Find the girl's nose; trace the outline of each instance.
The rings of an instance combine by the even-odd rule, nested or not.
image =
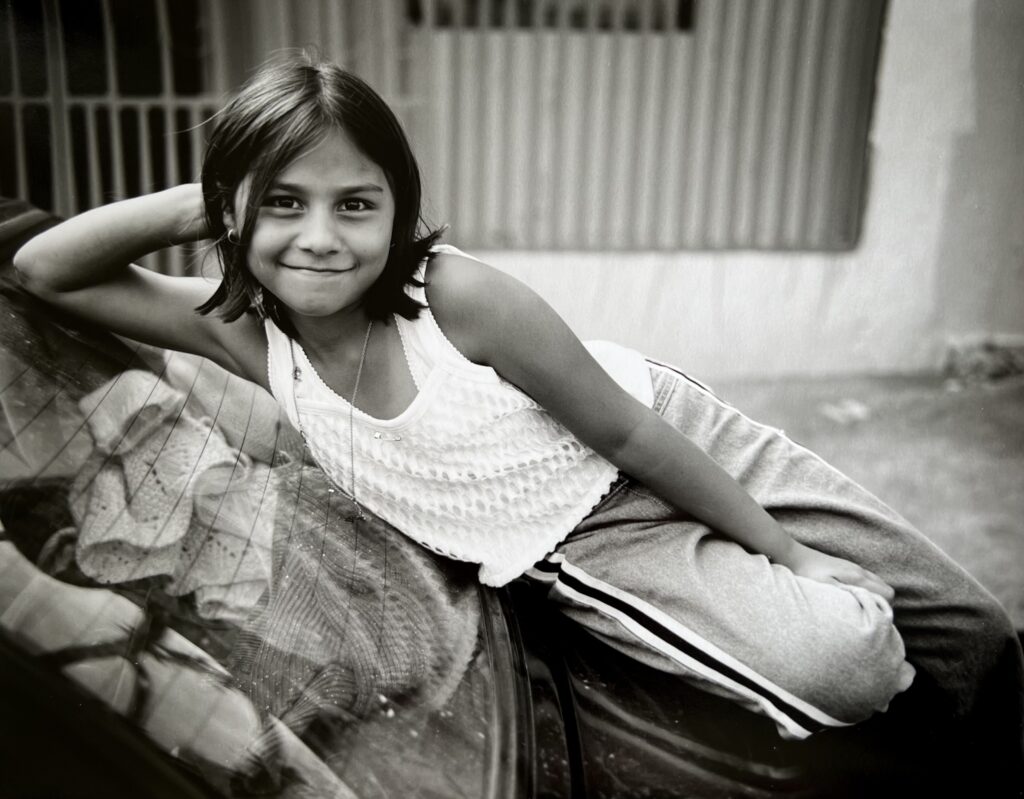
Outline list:
[[[303,218],[301,227],[296,240],[296,246],[315,255],[328,255],[340,251],[341,245],[336,220],[332,214],[314,210],[310,210]]]

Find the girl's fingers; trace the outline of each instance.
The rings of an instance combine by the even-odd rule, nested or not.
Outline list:
[[[861,567],[860,572],[860,579],[855,583],[882,596],[886,601],[891,603],[895,596],[894,589],[873,573]]]

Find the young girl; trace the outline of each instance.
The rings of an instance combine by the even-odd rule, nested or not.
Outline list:
[[[791,738],[857,722],[885,709],[916,677],[935,684],[968,741],[998,743],[1014,763],[1020,751],[1020,649],[1006,616],[987,593],[892,511],[783,434],[748,420],[677,370],[612,345],[583,346],[554,312],[525,285],[421,233],[419,172],[399,124],[387,105],[362,81],[334,66],[296,59],[266,67],[214,120],[200,185],[185,185],[89,211],[31,240],[14,259],[26,287],[51,303],[134,339],[203,356],[271,391],[333,482],[350,497],[355,518],[370,510],[428,548],[479,565],[481,582],[498,587],[518,577],[548,583],[551,601],[613,647],[767,714]],[[130,264],[152,250],[206,238],[215,239],[223,267],[222,281],[162,276]]]

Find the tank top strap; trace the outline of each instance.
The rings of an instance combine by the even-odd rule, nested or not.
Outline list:
[[[478,260],[451,245],[445,244],[436,244],[430,248],[431,254],[453,254],[472,259]],[[425,287],[406,284],[405,289],[406,293],[415,300],[425,305],[428,305]],[[425,281],[425,272],[428,259],[426,257],[418,266],[413,276],[421,283]]]
[[[398,315],[394,317],[398,326],[410,370],[418,383],[436,367],[442,366],[466,376],[489,380],[493,378],[493,369],[474,363],[464,356],[447,337],[441,329],[430,308],[425,287],[407,285],[405,292],[425,306],[416,320],[408,320]],[[448,253],[473,258],[450,245],[436,245],[431,250],[435,253]],[[415,274],[417,280],[425,283],[426,259],[419,266]]]

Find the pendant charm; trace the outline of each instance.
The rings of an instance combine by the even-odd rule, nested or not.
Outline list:
[[[402,441],[402,436],[398,434],[388,433],[387,432],[375,431],[372,437],[377,440],[390,441]]]

